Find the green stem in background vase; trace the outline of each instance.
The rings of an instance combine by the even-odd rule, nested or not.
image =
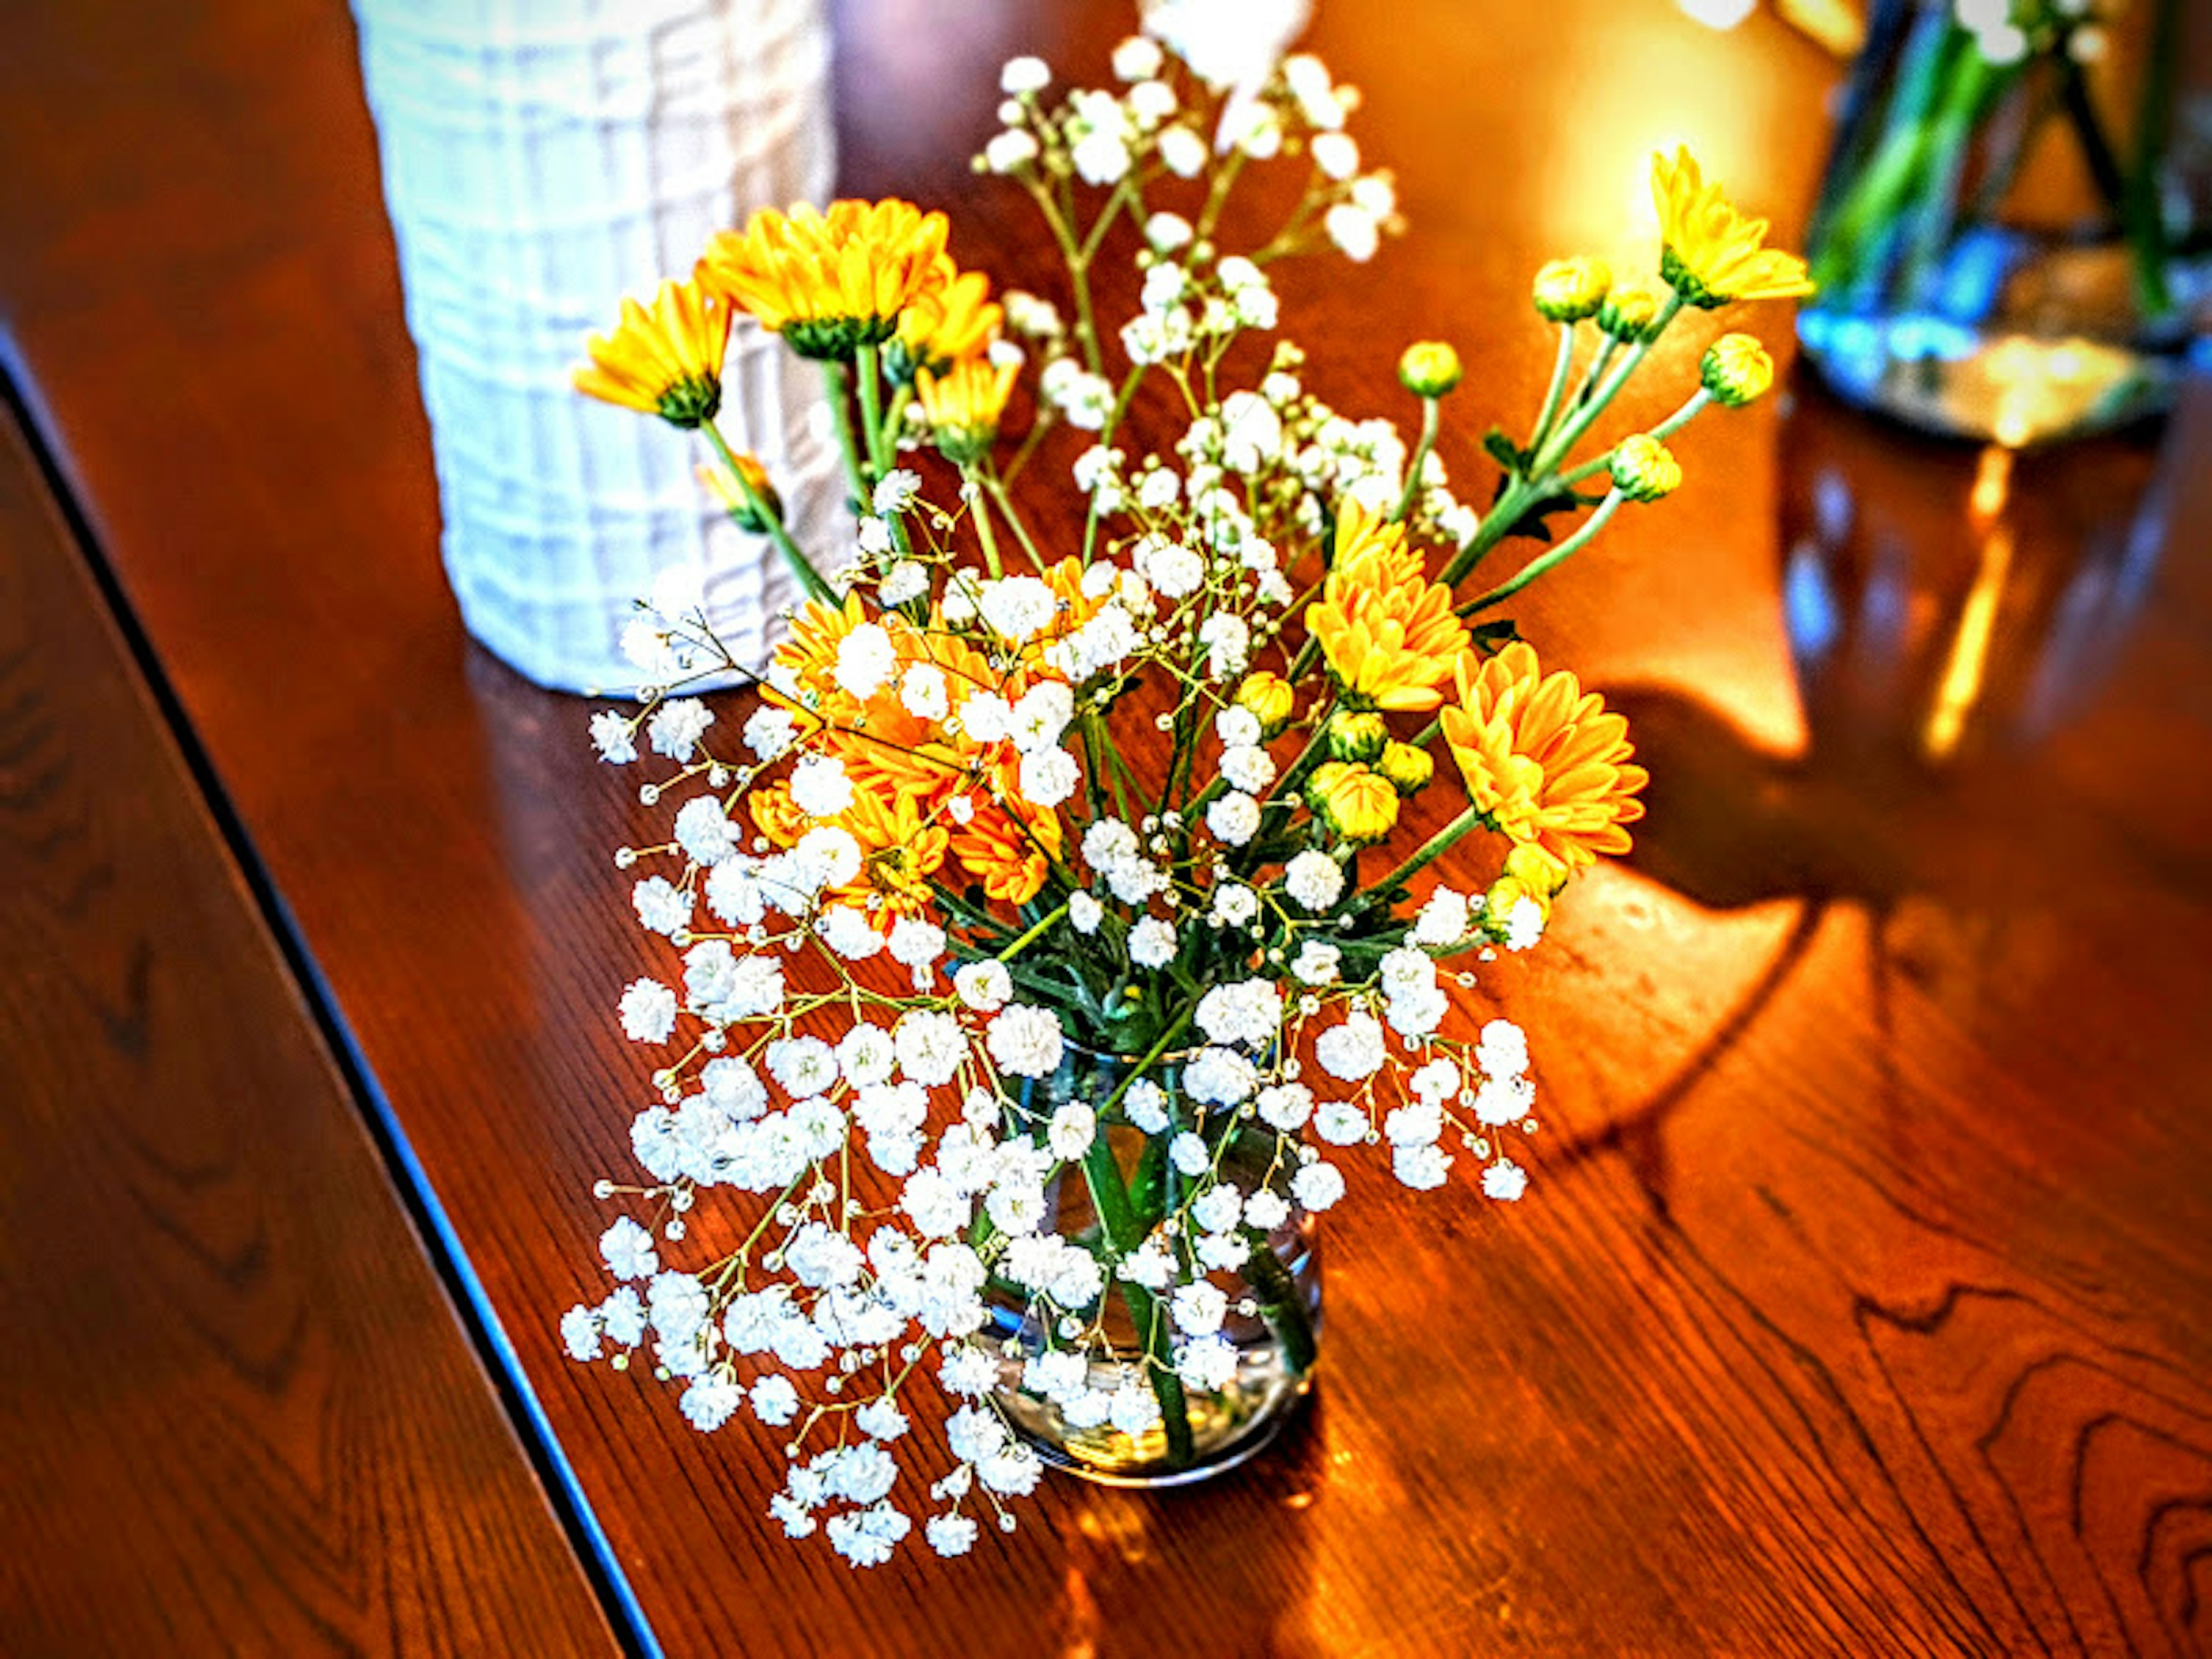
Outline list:
[[[2135,131],[2133,161],[2125,179],[2121,216],[2134,257],[2134,273],[2138,302],[2149,318],[2163,318],[2175,308],[2167,274],[2167,249],[2159,196],[2158,176],[2172,122],[2175,76],[2180,52],[2179,0],[2158,0]]]
[[[1266,1233],[1249,1225],[1239,1231],[1249,1249],[1245,1276],[1256,1291],[1261,1315],[1282,1346],[1286,1369],[1301,1378],[1311,1372],[1317,1358],[1317,1346],[1309,1310],[1290,1270],[1275,1252]]]
[[[1146,1353],[1146,1370],[1160,1408],[1171,1465],[1182,1468],[1191,1462],[1194,1449],[1182,1381],[1173,1367],[1166,1313],[1155,1293],[1116,1274],[1114,1280]],[[1102,1124],[1082,1158],[1085,1181],[1103,1227],[1117,1255],[1133,1253],[1145,1237],[1112,1152],[1111,1143]]]

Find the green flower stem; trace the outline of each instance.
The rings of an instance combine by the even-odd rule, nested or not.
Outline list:
[[[1422,469],[1437,435],[1440,422],[1440,399],[1425,396],[1423,399],[1423,418],[1420,435],[1407,470],[1405,485],[1390,518],[1390,522],[1401,522],[1406,520],[1419,489]]]
[[[1256,1292],[1262,1316],[1281,1344],[1288,1368],[1301,1378],[1311,1371],[1317,1358],[1317,1345],[1308,1307],[1285,1264],[1275,1253],[1265,1232],[1248,1225],[1240,1230],[1249,1251],[1244,1273]]]
[[[869,503],[872,486],[865,459],[860,450],[851,418],[849,405],[851,389],[846,367],[839,362],[823,361],[822,367],[827,395],[854,502],[864,507]]]
[[[1045,568],[1047,562],[1016,509],[1005,483],[998,477],[987,455],[981,477],[982,487],[1020,543],[1036,570],[1041,574]]]
[[[1632,377],[1686,303],[1679,293],[1671,293],[1646,335],[1630,349],[1585,405],[1574,412],[1556,434],[1541,446],[1529,471],[1539,481],[1554,471]]]
[[[994,579],[1004,576],[1003,566],[990,520],[989,509],[984,499],[982,481],[978,471],[971,463],[960,468],[965,488],[975,505],[974,521],[988,572]]]
[[[766,525],[769,532],[810,598],[834,606],[838,602],[830,586],[793,541],[783,524],[780,514],[755,489],[712,418],[702,422],[701,428],[742,493],[750,511]]]
[[[1134,1207],[1119,1170],[1104,1125],[1135,1080],[1167,1051],[1194,1016],[1195,1004],[1187,1006],[1129,1071],[1097,1112],[1100,1126],[1082,1160],[1086,1183],[1103,1228],[1117,1257],[1135,1252],[1149,1232]],[[1146,1353],[1146,1373],[1161,1410],[1171,1467],[1188,1466],[1194,1452],[1184,1387],[1171,1362],[1168,1322],[1158,1298],[1150,1291],[1115,1275],[1114,1279]]]
[[[1650,430],[1648,435],[1662,442],[1683,428],[1713,401],[1711,392],[1701,386],[1674,414]],[[1563,486],[1570,486],[1610,467],[1615,449],[1608,449],[1598,457],[1560,475],[1559,481]]]
[[[2167,274],[2167,254],[2158,176],[2172,119],[2175,80],[2180,53],[2179,0],[2160,0],[2153,23],[2134,135],[2134,155],[2124,182],[2121,216],[2134,256],[2137,300],[2148,316],[2160,319],[2173,310],[2174,302]]]
[[[1065,902],[1040,919],[1024,933],[998,954],[996,959],[1002,963],[1008,961],[1048,931],[1066,915],[1069,906]]]
[[[1407,860],[1367,889],[1368,901],[1374,901],[1395,889],[1458,842],[1482,823],[1483,814],[1471,805],[1438,832]]]
[[[1593,539],[1626,499],[1618,489],[1611,491],[1581,527],[1571,536],[1532,562],[1511,579],[1456,608],[1458,615],[1468,617],[1504,601],[1556,567]]]
[[[1620,343],[1618,337],[1607,333],[1593,357],[1589,367],[1570,402],[1570,409],[1578,409],[1587,404],[1618,350]]]
[[[1541,451],[1549,437],[1557,417],[1571,371],[1574,345],[1574,326],[1569,323],[1558,324],[1559,336],[1553,375],[1528,447],[1532,451]]]

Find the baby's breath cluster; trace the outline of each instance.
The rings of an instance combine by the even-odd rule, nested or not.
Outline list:
[[[1189,1467],[1248,1407],[1255,1375],[1301,1384],[1315,1358],[1303,1230],[1346,1192],[1343,1158],[1371,1149],[1409,1188],[1462,1180],[1498,1201],[1522,1197],[1535,1091],[1522,1032],[1481,1006],[1475,969],[1540,938],[1559,891],[1601,854],[1625,851],[1643,782],[1620,716],[1481,613],[1502,591],[1461,600],[1457,580],[1527,516],[1582,508],[1554,434],[1619,389],[1549,408],[1486,516],[1453,495],[1437,449],[1439,403],[1462,379],[1456,351],[1425,342],[1401,366],[1424,411],[1420,435],[1335,412],[1306,390],[1267,271],[1292,253],[1370,257],[1395,216],[1387,174],[1364,170],[1345,122],[1358,100],[1304,55],[1236,71],[1167,3],[1112,56],[1115,87],[1055,91],[1042,63],[1006,66],[1003,126],[978,163],[1027,189],[1066,258],[1072,310],[951,265],[939,219],[900,202],[793,210],[720,240],[696,277],[705,299],[665,301],[682,353],[616,341],[586,386],[704,434],[726,504],[799,562],[810,596],[748,702],[712,706],[684,690],[693,677],[743,672],[708,627],[696,577],[660,584],[627,641],[652,690],[591,720],[604,759],[639,768],[648,832],[617,854],[657,960],[620,994],[621,1027],[652,1053],[653,1095],[629,1126],[640,1182],[600,1188],[622,1209],[599,1240],[608,1283],[561,1322],[569,1353],[665,1375],[702,1431],[750,1418],[787,1454],[772,1512],[794,1537],[819,1531],[856,1565],[884,1561],[912,1532],[952,1556],[1036,1486],[1048,1451],[1154,1470]],[[825,575],[789,543],[769,481],[716,433],[702,331],[736,308],[821,363],[844,441],[859,533]],[[1286,222],[1231,247],[1224,209],[1244,168],[1301,154],[1311,176]],[[1047,550],[1012,488],[1031,458],[1051,453],[1073,483],[1079,536]],[[1610,272],[1588,263],[1539,279],[1545,315],[1609,330]],[[1655,501],[1680,474],[1651,436],[1607,451],[1617,497]],[[1133,261],[1139,307],[1116,329],[1097,325],[1089,276],[1112,247]],[[1696,397],[1735,404],[1763,386],[1763,353],[1723,343]],[[1018,446],[1000,431],[1023,377],[1036,412]],[[1612,499],[1540,565],[1588,539]],[[1644,343],[1682,307],[1652,305]]]

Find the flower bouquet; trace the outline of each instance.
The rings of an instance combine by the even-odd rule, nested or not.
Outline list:
[[[1589,258],[1546,265],[1533,298],[1559,334],[1555,372],[1531,428],[1486,441],[1500,474],[1483,510],[1454,495],[1437,452],[1440,405],[1462,378],[1453,349],[1419,343],[1399,363],[1422,416],[1417,437],[1334,411],[1303,387],[1268,270],[1280,258],[1331,248],[1359,263],[1399,228],[1389,175],[1366,168],[1345,123],[1357,100],[1310,55],[1244,76],[1177,52],[1170,7],[1112,54],[1118,88],[1054,93],[1043,64],[1018,58],[981,169],[1030,196],[1066,266],[1063,302],[992,287],[947,258],[945,219],[898,200],[761,213],[599,338],[578,384],[704,437],[706,480],[739,520],[779,542],[811,595],[750,702],[713,707],[684,692],[689,677],[738,670],[679,582],[653,594],[629,641],[655,689],[591,720],[607,762],[649,761],[653,842],[617,853],[661,964],[622,994],[623,1028],[660,1055],[630,1139],[645,1178],[597,1188],[623,1209],[599,1242],[611,1286],[561,1322],[570,1353],[623,1368],[642,1352],[705,1431],[746,1413],[778,1431],[789,1462],[772,1514],[863,1565],[885,1560],[920,1515],[938,1553],[959,1554],[1052,1464],[1129,1484],[1192,1479],[1249,1455],[1307,1387],[1319,1351],[1315,1217],[1346,1193],[1339,1156],[1371,1146],[1407,1187],[1436,1188],[1462,1167],[1491,1200],[1519,1200],[1534,1093],[1522,1031],[1455,1012],[1481,962],[1534,944],[1563,886],[1599,854],[1625,851],[1643,782],[1620,717],[1518,640],[1500,607],[1632,505],[1662,498],[1680,478],[1664,439],[1705,408],[1758,396],[1771,364],[1747,335],[1714,339],[1680,407],[1658,427],[1595,447],[1592,428],[1684,313],[1803,289],[1803,275],[1680,155],[1654,163],[1666,245],[1650,283],[1622,283]],[[856,543],[817,564],[783,531],[773,482],[715,430],[722,351],[739,315],[820,366],[838,416],[859,524]],[[1305,172],[1286,222],[1233,245],[1239,178],[1280,156]],[[1136,264],[1137,311],[1109,331],[1091,279],[1126,245]]]

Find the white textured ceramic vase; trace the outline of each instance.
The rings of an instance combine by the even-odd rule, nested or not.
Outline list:
[[[825,0],[354,0],[362,62],[435,454],[446,567],[471,633],[536,682],[571,690],[629,690],[639,679],[617,642],[659,572],[689,563],[704,567],[710,616],[739,659],[762,660],[793,582],[771,544],[733,527],[697,482],[696,439],[656,420],[582,398],[568,380],[589,331],[611,331],[625,292],[648,297],[660,276],[687,275],[710,236],[758,207],[826,198],[835,173]],[[816,379],[772,338],[741,319],[731,345],[720,425],[732,443],[761,455],[802,546],[832,545],[843,508]]]

